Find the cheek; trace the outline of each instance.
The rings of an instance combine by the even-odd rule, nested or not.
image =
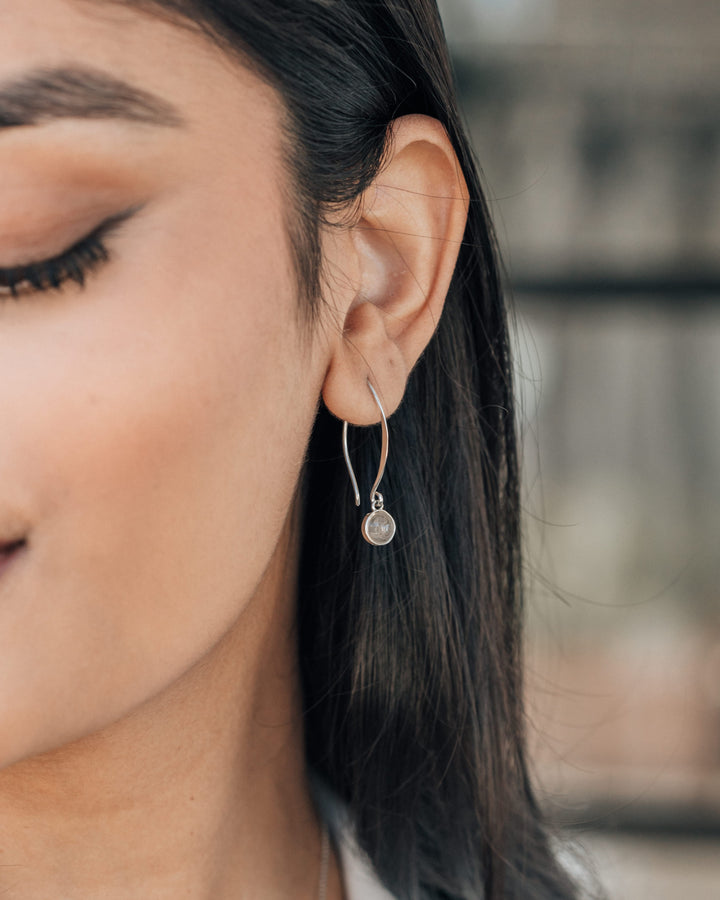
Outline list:
[[[135,255],[134,276],[103,295],[79,294],[17,317],[0,375],[15,369],[17,390],[2,400],[0,413],[10,425],[0,449],[0,466],[31,523],[29,552],[0,590],[0,667],[7,692],[0,700],[8,715],[2,725],[48,737],[53,731],[46,710],[55,709],[69,732],[98,725],[102,716],[113,718],[179,676],[223,635],[247,604],[274,549],[294,490],[313,416],[318,389],[304,368],[295,327],[295,297],[284,247],[277,237],[230,250],[222,236],[189,231],[146,242],[154,251]],[[191,279],[184,274],[183,262],[192,258]]]

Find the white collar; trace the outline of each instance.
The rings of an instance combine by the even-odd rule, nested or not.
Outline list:
[[[367,855],[358,845],[353,824],[345,804],[327,784],[314,774],[311,779],[313,791],[320,815],[328,825],[332,839],[338,854],[346,900],[396,900],[392,894],[382,885]]]
[[[380,882],[367,856],[358,847],[353,835],[348,829],[333,834],[338,851],[346,900],[394,900],[394,898]]]

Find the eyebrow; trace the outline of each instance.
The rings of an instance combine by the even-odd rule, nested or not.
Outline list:
[[[144,89],[134,86],[99,69],[73,65],[50,68],[36,68],[20,76],[0,84],[0,129],[34,125],[53,120],[72,118],[87,119],[115,119],[166,127],[182,127],[186,122],[176,107],[166,100]]]

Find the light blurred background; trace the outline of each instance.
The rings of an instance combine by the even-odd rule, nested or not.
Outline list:
[[[523,438],[528,591],[527,686],[533,761],[548,812],[591,850],[601,882],[612,900],[718,900],[720,896],[720,309],[720,0],[444,0],[441,4],[466,117],[485,178],[517,313],[515,336]]]

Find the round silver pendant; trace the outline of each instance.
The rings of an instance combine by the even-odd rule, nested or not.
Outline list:
[[[391,515],[384,509],[379,509],[369,512],[364,518],[362,524],[362,533],[364,538],[370,543],[374,545],[384,545],[389,543],[393,538],[395,534],[396,528],[395,522]]]

